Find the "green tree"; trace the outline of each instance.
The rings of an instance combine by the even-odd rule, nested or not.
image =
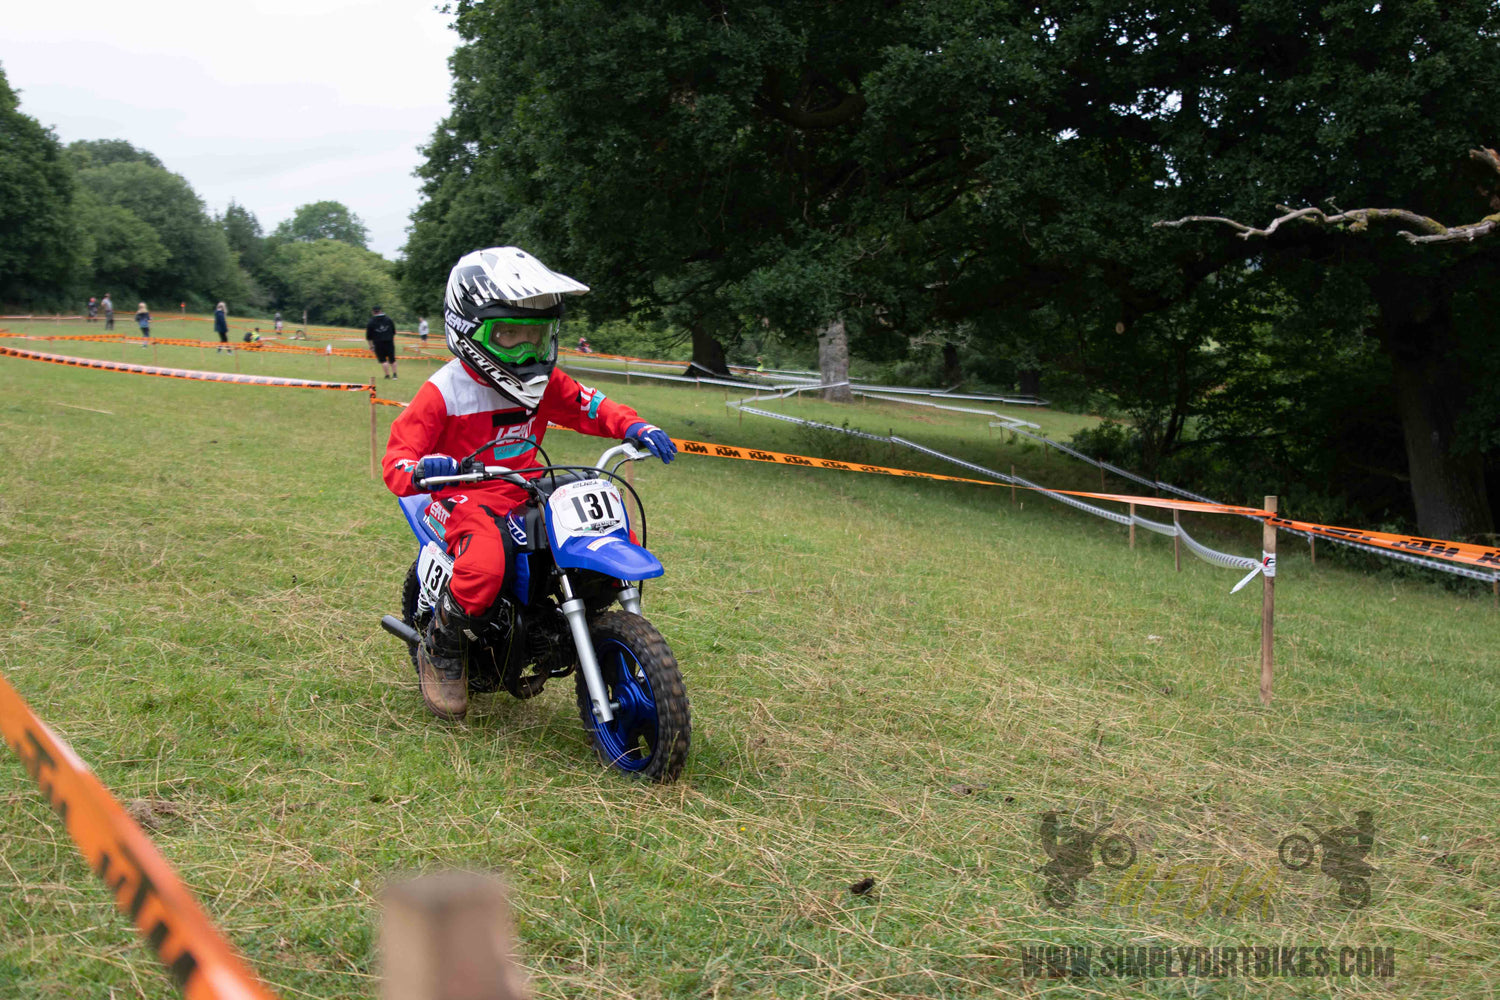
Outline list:
[[[67,150],[70,158],[79,170],[107,166],[114,163],[126,163],[139,162],[158,169],[164,169],[163,164],[155,155],[122,139],[107,140],[79,140],[69,144]]]
[[[257,217],[245,207],[232,200],[218,220],[230,247],[237,255],[240,265],[252,275],[258,274],[263,265],[266,252],[264,235]]]
[[[151,297],[173,299],[193,293],[207,300],[240,298],[245,292],[244,278],[236,264],[225,233],[206,213],[202,202],[187,181],[179,175],[139,160],[128,160],[86,169],[77,175],[99,204],[125,209],[153,232],[168,254],[165,262],[147,272],[140,290]]]
[[[1135,413],[1161,415],[1151,448],[1162,459],[1179,447],[1231,351],[1254,352],[1259,309],[1216,315],[1211,339],[1183,326],[1217,307],[1278,295],[1283,313],[1325,316],[1327,337],[1370,336],[1392,365],[1388,401],[1399,417],[1417,520],[1424,533],[1474,534],[1492,530],[1479,432],[1464,432],[1486,389],[1462,358],[1484,355],[1494,325],[1475,304],[1500,276],[1487,246],[1426,255],[1367,233],[1352,241],[1305,228],[1281,246],[1255,246],[1205,231],[1153,231],[1152,222],[1203,212],[1261,219],[1277,203],[1402,205],[1442,219],[1471,218],[1473,193],[1458,169],[1475,136],[1500,136],[1500,109],[1489,99],[1500,65],[1500,11],[1488,0],[1380,5],[1164,4],[1154,0],[1065,0],[1025,6],[966,0],[866,5],[572,1],[458,3],[452,111],[425,148],[424,201],[414,215],[403,282],[432,289],[461,252],[489,242],[518,242],[595,286],[582,305],[596,315],[670,319],[694,332],[696,360],[711,364],[715,339],[761,320],[796,338],[843,318],[858,351],[898,356],[913,336],[975,330],[972,340],[1112,387]],[[1155,402],[1128,389],[1160,384]]]
[[[271,239],[277,243],[293,242],[310,242],[327,239],[337,240],[361,248],[367,248],[368,230],[360,218],[340,202],[327,200],[299,206],[295,211],[292,218],[281,222],[272,233]]]
[[[350,326],[365,326],[373,305],[381,305],[393,316],[405,318],[398,306],[398,290],[389,262],[376,253],[338,240],[323,239],[312,242],[293,242],[280,245],[271,252],[266,267],[274,301],[282,308],[296,314],[305,309],[311,322]]]
[[[39,300],[59,301],[66,286],[77,279],[83,256],[73,206],[75,182],[59,141],[51,131],[18,110],[18,99],[0,68],[0,302],[30,303]]]
[[[153,228],[128,209],[118,205],[101,203],[93,193],[85,188],[78,193],[78,207],[93,287],[100,291],[114,289],[123,299],[136,294],[142,294],[150,279],[166,266],[170,255]]]
[[[757,312],[804,336],[861,302],[845,277],[867,244],[855,220],[866,187],[881,178],[862,169],[851,149],[867,105],[858,88],[906,23],[898,4],[858,8],[814,3],[760,4],[729,10],[714,4],[572,1],[537,5],[459,3],[457,27],[465,42],[450,61],[456,79],[453,110],[426,148],[424,202],[414,216],[404,277],[409,293],[441,286],[446,269],[465,250],[499,241],[516,242],[590,281],[594,290],[581,304],[596,318],[668,319],[692,333],[695,364],[723,369],[722,339],[737,340],[744,316]]]

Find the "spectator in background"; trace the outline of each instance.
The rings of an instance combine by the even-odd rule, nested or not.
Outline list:
[[[276,311],[274,319],[274,331],[279,338],[283,330],[283,323],[282,314],[278,311]]]
[[[429,334],[429,326],[426,318],[419,318],[418,332],[422,346],[426,346]]]
[[[96,321],[98,310],[98,303],[95,297],[90,296],[87,305],[87,322],[92,322]]]
[[[367,340],[385,372],[385,379],[397,379],[394,339],[396,331],[393,321],[383,313],[381,306],[377,305],[372,308],[372,317],[367,326]]]
[[[114,309],[110,293],[106,292],[101,304],[105,315],[105,322],[104,331],[112,331],[114,328]]]
[[[220,340],[220,345],[216,348],[216,352],[227,351],[233,352],[228,341],[227,308],[225,303],[221,301],[215,306],[214,317],[214,329]]]
[[[139,302],[135,319],[143,337],[142,348],[148,347],[150,343],[150,325],[151,317],[146,304],[143,302]]]

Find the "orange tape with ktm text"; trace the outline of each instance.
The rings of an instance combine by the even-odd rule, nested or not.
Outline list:
[[[1268,520],[1275,527],[1349,541],[1380,548],[1449,561],[1500,573],[1500,548],[1390,533],[1367,531],[1291,520],[1279,517],[1265,509],[1241,506],[1159,498],[1034,487],[1016,484],[1014,488],[1049,492],[1139,506],[1199,512],[1245,515]],[[687,454],[765,462],[799,467],[859,472],[1000,487],[1010,485],[997,481],[966,478],[833,460],[673,438],[680,450]]]
[[[133,921],[188,1000],[275,1000],[275,996],[263,986],[200,909],[191,894],[153,844],[69,746],[36,717],[19,693],[0,675],[0,732],[61,819],[86,863],[112,891],[116,907]]]

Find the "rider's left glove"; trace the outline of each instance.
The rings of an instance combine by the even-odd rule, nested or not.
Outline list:
[[[654,425],[644,422],[636,422],[628,428],[625,435],[626,439],[644,448],[664,463],[670,463],[677,454],[677,447],[666,433]]]
[[[460,471],[460,463],[448,455],[426,455],[413,466],[411,473],[412,482],[413,486],[419,489],[426,489],[424,482],[429,477],[458,475]]]

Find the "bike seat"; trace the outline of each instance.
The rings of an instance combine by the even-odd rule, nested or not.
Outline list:
[[[556,489],[567,484],[584,480],[588,478],[592,478],[590,474],[574,471],[544,474],[534,480],[539,490],[544,497],[549,496]]]

